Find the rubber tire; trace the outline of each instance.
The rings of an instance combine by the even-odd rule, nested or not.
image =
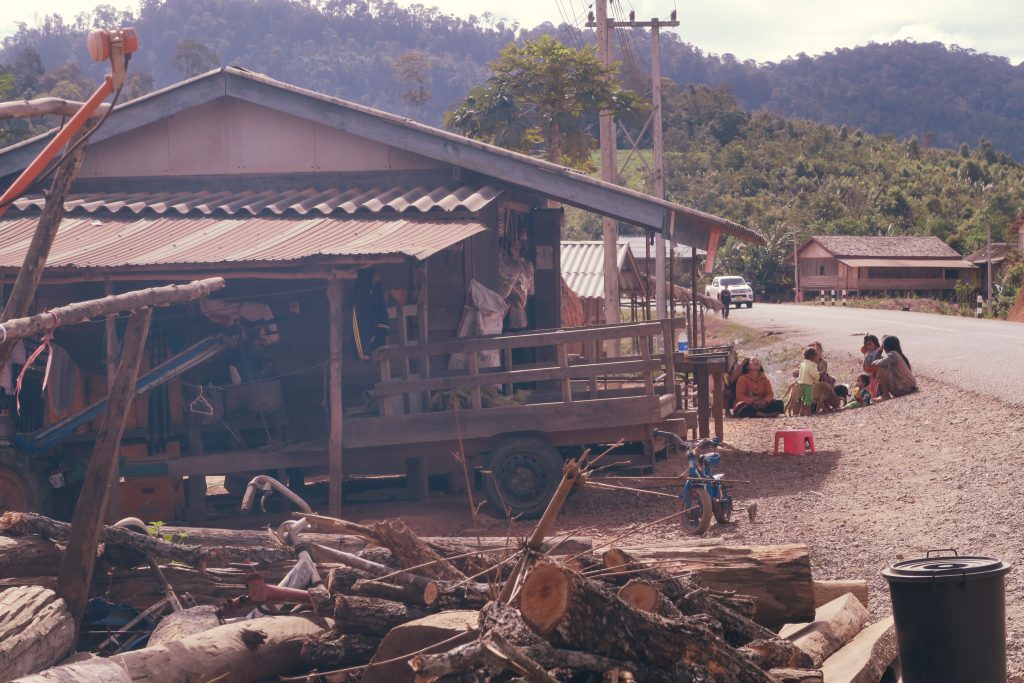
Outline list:
[[[12,448],[1,448],[0,453],[0,513],[7,510],[33,512],[47,516],[52,516],[55,505],[53,490],[42,467],[34,464],[40,458]]]
[[[484,488],[491,510],[501,517],[505,517],[505,505],[511,515],[531,519],[541,516],[562,479],[563,459],[559,451],[544,439],[532,436],[513,436],[504,438],[488,455],[488,467],[491,473],[484,476]]]
[[[753,302],[748,302],[747,304],[746,302],[746,307],[749,309],[753,307]]]
[[[691,498],[697,498],[693,502],[700,505],[699,517],[695,514],[697,511],[685,514],[680,516],[681,524],[684,531],[691,535],[700,535],[707,531],[710,525],[713,515],[712,506],[712,502],[708,493],[704,488],[696,487],[690,490]],[[682,507],[684,503],[683,499],[679,499],[680,509],[685,509]]]
[[[718,524],[727,524],[731,522],[733,511],[732,507],[727,511],[725,510],[721,501],[714,501],[712,504],[712,512],[715,519]]]

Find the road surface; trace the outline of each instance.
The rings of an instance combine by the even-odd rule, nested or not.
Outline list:
[[[1024,405],[1024,323],[969,318],[923,313],[812,305],[772,304],[757,303],[752,309],[732,309],[729,321],[759,328],[804,334],[807,342],[818,340],[824,345],[827,357],[831,349],[858,353],[864,334],[870,333],[880,337],[887,334],[898,336],[916,374],[950,383],[1018,405]]]

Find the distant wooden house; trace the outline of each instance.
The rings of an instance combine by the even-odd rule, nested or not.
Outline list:
[[[978,268],[938,238],[933,236],[872,237],[852,236],[813,236],[800,246],[797,253],[798,271],[798,288],[804,297],[817,295],[819,291],[844,290],[859,294],[894,292],[943,293],[954,289],[958,281],[976,282]]]
[[[657,251],[653,236],[620,236],[619,241],[628,244],[633,254],[640,272],[651,277],[655,276],[656,268],[655,262]],[[671,270],[677,283],[689,278],[693,250],[690,246],[678,243],[671,245],[667,239],[664,243],[666,257],[672,257]],[[705,250],[697,249],[698,258],[705,256]],[[666,262],[666,272],[670,267]]]
[[[982,291],[988,288],[988,264],[991,263],[992,281],[997,282],[1001,279],[1004,267],[1014,256],[1018,250],[1018,245],[1014,242],[998,242],[984,246],[964,258],[979,268],[979,280]]]
[[[583,307],[583,321],[585,325],[603,324],[605,320],[604,299],[603,241],[561,241],[561,273],[566,284],[581,300]],[[628,302],[632,310],[637,311],[646,303],[647,293],[644,276],[628,243],[620,239],[618,243],[617,258],[619,286],[621,299]]]

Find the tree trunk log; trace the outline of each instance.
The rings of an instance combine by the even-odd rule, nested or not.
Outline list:
[[[627,604],[637,609],[664,617],[668,619],[681,619],[683,615],[673,603],[659,591],[656,585],[641,579],[632,579],[617,591],[617,597]]]
[[[775,545],[734,547],[717,546],[699,547],[675,547],[667,546],[624,548],[625,552],[638,560],[647,562],[656,561],[661,571],[674,575],[691,571],[701,584],[715,590],[732,591],[757,598],[757,610],[754,621],[770,628],[779,628],[782,624],[811,621],[814,610],[814,595],[809,556],[806,545]]]
[[[862,629],[869,619],[868,611],[851,592],[817,609],[814,621],[806,624],[789,624],[780,631],[780,636],[787,639],[810,655],[816,667],[820,666],[829,656],[855,637]]]
[[[801,649],[789,641],[778,637],[769,639],[752,641],[738,650],[755,664],[762,669],[768,670],[776,668],[796,668],[805,669],[814,667],[812,658]]]
[[[52,540],[32,535],[21,537],[16,537],[0,535],[0,579],[21,576],[43,576],[55,574],[63,549]]]
[[[628,573],[624,576],[652,582],[684,615],[695,616],[704,613],[720,622],[725,639],[733,646],[741,646],[754,640],[775,638],[776,634],[772,631],[748,618],[745,614],[732,608],[736,605],[746,606],[746,599],[740,600],[741,596],[722,595],[700,587],[687,577],[675,577],[660,568],[648,568],[636,558],[621,549],[610,549],[603,554],[602,559],[606,568]]]
[[[392,601],[380,599],[339,595],[336,599],[334,612],[335,630],[341,633],[353,633],[382,637],[397,626],[423,617],[428,614],[427,610]]]
[[[42,97],[29,100],[19,100],[0,103],[0,119],[19,118],[33,118],[48,115],[55,115],[70,118],[80,110],[84,103],[55,97]],[[101,103],[90,118],[95,118],[103,115],[111,106],[107,103]]]
[[[396,558],[389,548],[377,546],[375,547],[367,547],[357,552],[356,555],[361,558],[377,564],[385,566],[393,570],[400,568]]]
[[[527,576],[521,592],[520,607],[524,621],[534,630],[553,644],[669,670],[682,661],[706,667],[722,683],[766,683],[770,680],[766,674],[692,618],[672,621],[634,609],[617,598],[602,586],[560,566],[546,563],[536,566]]]
[[[201,605],[170,613],[163,617],[151,634],[147,646],[152,647],[180,640],[217,627],[222,623],[217,614],[217,608],[211,605]]]
[[[263,549],[204,548],[198,545],[168,543],[162,539],[140,534],[125,528],[106,526],[101,533],[101,541],[119,545],[144,555],[165,561],[173,561],[196,567],[202,564],[264,562],[287,558],[294,562],[294,556],[289,549],[279,548],[277,554],[265,553]],[[33,513],[8,511],[0,515],[0,531],[10,534],[34,534],[65,544],[70,537],[71,525]]]
[[[425,607],[430,607],[437,603],[440,592],[435,583],[424,587],[409,585],[399,585],[375,581],[362,580],[354,583],[351,588],[351,592],[357,595],[373,598],[378,598]]]
[[[65,604],[53,591],[35,586],[9,588],[0,593],[0,680],[9,680],[47,668],[62,660],[74,651],[76,640],[76,625]]]
[[[331,569],[328,574],[326,585],[328,590],[331,595],[342,594],[351,594],[354,590],[354,586],[357,582],[372,578],[372,575],[361,570],[346,566],[339,566]]]
[[[301,649],[301,657],[304,664],[308,667],[324,670],[340,669],[364,664],[370,661],[380,644],[382,637],[357,634],[342,634],[332,631],[316,635],[305,640]]]
[[[245,621],[221,626],[170,644],[146,648],[111,657],[93,666],[103,667],[107,672],[115,670],[107,665],[112,664],[125,673],[122,678],[104,677],[79,673],[90,668],[91,662],[55,668],[21,679],[19,683],[89,683],[149,680],[164,683],[187,683],[216,680],[220,683],[251,683],[291,672],[301,666],[300,651],[303,640],[322,631],[324,626],[318,619],[302,616],[277,616]]]
[[[420,574],[437,580],[458,582],[467,579],[466,575],[459,571],[415,534],[400,520],[387,520],[373,525],[373,529],[383,545],[391,551],[399,567],[406,569],[414,569]]]
[[[390,631],[382,641],[363,677],[362,683],[413,683],[414,674],[404,656],[423,651],[444,651],[474,639],[477,631],[478,612],[473,611],[444,611],[399,626]]]
[[[826,679],[831,683],[875,683],[880,680],[898,655],[896,635],[892,616],[866,627],[848,643],[826,659],[821,668]]]
[[[432,583],[437,584],[433,580],[420,575],[402,571],[397,573],[393,568],[359,557],[356,555],[337,550],[313,543],[312,548],[320,551],[323,555],[332,559],[332,560],[363,571],[377,577],[388,576],[388,582],[403,584],[410,584],[425,587]]]

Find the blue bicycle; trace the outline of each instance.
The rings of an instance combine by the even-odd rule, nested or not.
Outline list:
[[[674,433],[655,429],[653,433],[655,438],[662,437],[670,440],[686,454],[689,466],[686,480],[678,496],[683,513],[680,519],[685,532],[692,535],[703,534],[709,527],[713,516],[720,525],[731,521],[734,508],[733,499],[727,485],[722,482],[724,474],[715,474],[712,469],[720,464],[720,455],[714,450],[720,443],[719,439],[702,439],[686,441]]]

